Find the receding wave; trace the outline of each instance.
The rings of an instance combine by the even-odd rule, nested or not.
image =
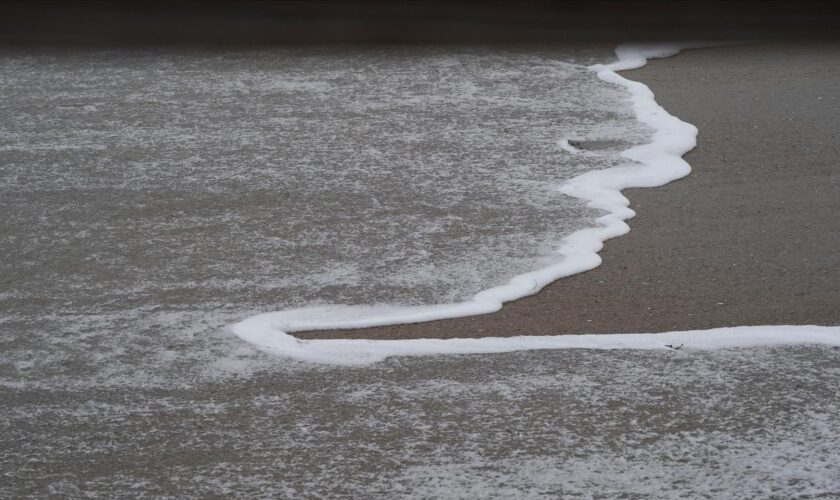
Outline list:
[[[425,321],[494,312],[505,302],[535,293],[553,280],[593,268],[601,263],[597,254],[605,240],[625,233],[630,229],[624,221],[634,215],[621,191],[626,188],[660,186],[690,173],[689,165],[680,157],[695,146],[696,128],[670,115],[655,102],[653,95],[645,85],[625,79],[615,72],[644,65],[649,57],[662,57],[678,53],[679,46],[622,46],[615,50],[619,60],[606,65],[598,64],[584,69],[604,83],[604,94],[583,85],[575,88],[586,88],[598,102],[605,102],[609,91],[622,90],[628,97],[615,109],[632,111],[633,120],[650,131],[645,142],[629,146],[618,154],[611,155],[590,145],[604,143],[605,137],[578,134],[582,139],[554,138],[558,148],[570,158],[566,164],[589,165],[590,170],[564,179],[562,173],[570,170],[557,169],[555,177],[545,180],[545,186],[552,186],[568,200],[586,203],[587,208],[601,211],[595,220],[579,215],[578,222],[590,227],[573,230],[558,223],[566,231],[546,233],[557,237],[554,252],[541,254],[542,262],[533,258],[526,264],[531,267],[504,281],[517,267],[513,265],[492,274],[493,286],[483,288],[467,300],[419,306],[385,305],[335,305],[308,307],[258,315],[234,325],[233,330],[240,337],[267,350],[306,359],[309,352],[317,360],[320,346],[316,342],[302,343],[287,334],[295,331],[332,328],[355,328],[388,324]],[[362,360],[369,358],[370,343],[354,343],[352,351]],[[473,267],[484,269],[483,255],[468,248],[465,255],[473,260]],[[602,163],[594,169],[583,160],[593,158]],[[481,353],[484,345],[480,341],[467,343]],[[628,123],[625,133],[638,129]],[[527,339],[520,339],[522,346],[533,344]],[[486,339],[484,343],[496,345],[497,340]],[[459,343],[451,342],[453,349]]]

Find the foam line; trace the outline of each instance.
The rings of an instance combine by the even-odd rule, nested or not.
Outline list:
[[[617,60],[610,64],[590,67],[602,80],[625,87],[629,92],[637,119],[654,130],[652,142],[625,150],[621,155],[637,163],[632,165],[589,172],[569,180],[559,188],[563,193],[586,201],[588,206],[604,210],[608,213],[597,220],[597,226],[572,233],[561,241],[557,261],[547,267],[513,277],[507,284],[481,291],[467,302],[427,306],[361,306],[333,305],[301,308],[256,315],[232,326],[233,333],[264,350],[298,359],[329,363],[355,364],[379,360],[391,355],[480,352],[499,352],[523,349],[598,346],[628,346],[662,345],[665,338],[651,340],[645,337],[605,336],[557,337],[521,337],[510,339],[428,340],[406,341],[326,340],[301,341],[288,333],[320,329],[358,328],[429,321],[490,313],[500,310],[502,303],[534,294],[555,280],[595,268],[602,262],[598,254],[605,240],[628,233],[629,227],[624,221],[634,216],[627,199],[621,193],[621,189],[660,186],[688,175],[691,169],[681,156],[696,146],[697,128],[669,114],[655,102],[653,94],[646,85],[623,78],[617,71],[642,67],[649,58],[672,56],[684,48],[700,45],[623,45],[616,48]]]
[[[648,350],[655,349],[670,350],[675,346],[682,353],[698,350],[802,344],[840,346],[840,327],[812,326],[749,326],[649,334],[564,335],[550,336],[490,337],[470,339],[421,339],[399,340],[335,339],[301,340],[275,330],[269,317],[262,315],[247,319],[233,328],[245,334],[249,341],[264,351],[285,357],[308,362],[352,366],[373,364],[392,356],[416,356],[450,354],[482,354],[534,350],[574,348],[583,349],[629,349]]]

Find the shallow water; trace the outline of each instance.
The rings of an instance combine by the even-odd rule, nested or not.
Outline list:
[[[213,53],[75,53],[3,58],[2,183],[6,208],[15,215],[5,222],[8,249],[25,255],[6,263],[22,299],[37,284],[38,294],[90,304],[116,300],[134,305],[172,302],[166,291],[180,289],[192,304],[212,297],[233,301],[244,291],[270,293],[277,308],[316,303],[432,304],[461,300],[537,266],[564,235],[592,223],[593,212],[555,191],[558,184],[582,172],[623,162],[614,154],[645,134],[628,108],[624,91],[601,81],[583,65],[593,58],[546,50],[508,51],[474,48],[396,48],[388,49],[323,49]],[[612,141],[597,157],[571,155],[557,145],[564,138]]]
[[[397,358],[365,368],[339,368],[286,362],[269,372],[215,382],[187,381],[184,387],[160,389],[137,387],[65,390],[28,387],[0,389],[0,470],[0,496],[71,496],[209,496],[431,498],[599,496],[632,498],[665,497],[716,498],[726,497],[833,498],[840,495],[840,443],[836,422],[840,409],[840,348],[802,346],[711,351],[609,351],[563,350],[484,355]]]
[[[114,381],[117,374],[175,384],[181,369],[195,373],[239,355],[238,344],[223,327],[256,312],[323,303],[433,304],[462,300],[523,272],[542,267],[564,235],[591,224],[601,213],[556,191],[560,183],[585,171],[627,163],[618,152],[647,138],[648,130],[636,121],[623,88],[603,82],[586,65],[613,60],[613,47],[486,47],[316,48],[232,51],[65,51],[5,52],[0,59],[0,222],[2,339],[7,345],[3,372],[12,376],[18,367],[37,362],[48,373],[62,373],[61,362],[82,366],[94,381]],[[573,155],[558,144],[563,138],[580,142],[587,150]]]

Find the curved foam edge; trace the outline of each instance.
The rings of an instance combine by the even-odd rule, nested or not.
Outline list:
[[[442,339],[378,340],[356,339],[334,339],[300,340],[274,329],[270,317],[262,315],[249,318],[233,327],[237,334],[267,352],[302,361],[349,366],[369,365],[393,356],[410,356],[501,353],[528,350],[563,349],[631,349],[642,350],[679,348],[680,352],[729,348],[807,344],[840,346],[840,327],[812,326],[750,326],[661,333],[632,334],[577,335],[498,337]]]
[[[261,314],[244,320],[230,327],[237,336],[263,350],[302,360],[347,364],[356,364],[380,360],[387,356],[426,353],[500,352],[503,345],[505,350],[531,349],[550,344],[554,348],[571,346],[555,337],[520,337],[516,340],[491,339],[391,341],[345,340],[302,341],[288,334],[300,331],[367,327],[421,322],[490,313],[500,310],[503,303],[534,294],[555,280],[595,268],[601,263],[600,252],[604,241],[628,233],[629,227],[624,221],[634,216],[627,199],[620,193],[622,189],[661,186],[688,175],[691,169],[681,156],[695,147],[697,128],[671,115],[656,103],[653,94],[646,85],[622,77],[616,72],[644,66],[648,59],[675,55],[684,49],[713,45],[706,43],[686,44],[622,45],[616,48],[617,60],[610,64],[589,67],[604,81],[623,86],[629,91],[636,118],[654,130],[651,142],[625,150],[622,155],[638,164],[588,172],[565,182],[559,189],[563,193],[586,201],[588,206],[604,210],[608,213],[597,219],[597,226],[575,232],[561,240],[557,261],[549,266],[513,277],[507,284],[484,290],[465,302],[427,306],[335,305],[308,307]]]

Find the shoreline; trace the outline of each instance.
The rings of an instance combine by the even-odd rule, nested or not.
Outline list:
[[[636,213],[630,233],[606,243],[599,268],[557,280],[535,295],[508,303],[497,313],[428,322],[359,329],[301,331],[293,334],[299,338],[362,338],[369,339],[462,338],[601,333],[634,333],[704,329],[737,325],[840,324],[838,274],[840,259],[829,251],[840,238],[832,227],[830,215],[840,209],[840,200],[831,194],[840,176],[829,167],[835,156],[829,130],[836,130],[837,120],[826,107],[812,106],[825,95],[826,105],[837,106],[830,72],[822,78],[814,70],[840,73],[840,65],[832,63],[840,49],[837,44],[804,45],[775,43],[707,48],[656,61],[641,69],[622,72],[622,76],[648,85],[663,109],[700,128],[699,147],[686,155],[695,173],[677,182],[660,188],[625,191]],[[778,168],[768,168],[768,159],[784,157],[792,144],[781,139],[788,138],[796,145],[808,145],[812,162],[798,166],[789,190],[783,183],[791,174]],[[823,234],[826,241],[821,251],[799,249],[802,262],[812,262],[796,278],[785,268],[797,241],[811,241]],[[756,127],[785,124],[782,109],[800,118],[790,131],[775,127],[764,138],[745,133],[744,121]],[[771,235],[780,224],[790,237]],[[785,71],[790,65],[801,65],[806,72]],[[795,211],[774,217],[784,206]],[[787,296],[771,300],[782,287]],[[804,197],[802,192],[817,191],[816,196]],[[786,104],[777,109],[772,107],[775,100]],[[766,78],[752,74],[756,71],[767,73]],[[764,106],[750,106],[756,100]]]
[[[275,213],[265,198],[205,194],[209,184],[137,194],[107,175],[71,175],[73,169],[102,156],[101,173],[121,173],[170,156],[133,156],[138,151],[160,151],[147,139],[128,149],[115,142],[113,156],[96,149],[87,158],[59,149],[47,156],[5,156],[21,173],[6,188],[3,242],[10,248],[0,320],[4,355],[0,367],[2,497],[399,497],[446,498],[591,497],[840,497],[840,431],[840,325],[838,321],[840,174],[840,46],[777,46],[700,50],[655,62],[628,76],[650,85],[665,110],[700,127],[699,148],[688,156],[694,174],[662,188],[627,191],[637,216],[628,235],[607,242],[603,266],[556,282],[538,295],[508,304],[499,314],[348,333],[359,338],[376,331],[461,334],[484,324],[507,332],[514,325],[533,332],[586,325],[596,328],[688,322],[797,320],[831,322],[839,326],[748,327],[645,335],[565,335],[491,339],[373,341],[360,339],[299,342],[286,334],[294,356],[272,356],[244,343],[226,328],[245,308],[272,307],[271,290],[257,289],[238,264],[243,288],[223,288],[203,279],[230,255],[220,250],[236,241],[218,226],[237,226],[244,217],[217,219],[213,215]],[[39,97],[35,103],[11,101],[5,130],[12,139],[24,131],[50,136],[34,145],[84,145],[90,133],[62,135],[73,127],[112,127],[146,111],[175,119],[181,106],[118,105],[119,115],[93,114],[91,120],[43,121],[56,112],[51,97],[66,88],[79,105],[95,103],[90,80],[41,78],[18,86],[17,97]],[[106,64],[102,74],[122,89],[138,78],[121,78],[125,64]],[[56,182],[19,194],[16,182],[54,173]],[[196,281],[174,280],[158,271],[188,268]],[[244,240],[248,260],[261,256],[259,241]],[[74,74],[91,68],[72,59],[65,67]],[[222,149],[205,142],[195,146],[217,156]],[[41,79],[55,82],[49,93],[35,87]],[[171,101],[195,105],[190,91]],[[201,133],[199,114],[185,124]],[[167,266],[171,255],[196,257]],[[297,353],[329,364],[298,362]],[[235,122],[220,120],[227,135]]]
[[[559,240],[551,263],[509,278],[507,282],[479,291],[468,300],[457,303],[414,306],[382,305],[350,305],[338,304],[281,310],[252,316],[233,325],[232,330],[240,338],[263,348],[286,350],[292,340],[288,333],[311,331],[399,325],[476,316],[498,312],[507,303],[536,294],[546,286],[560,279],[596,268],[603,262],[598,254],[607,240],[627,234],[630,226],[625,222],[636,214],[628,206],[630,202],[622,193],[624,189],[661,186],[685,177],[692,170],[682,156],[696,146],[697,128],[671,115],[656,102],[653,94],[645,84],[623,78],[618,72],[645,66],[650,59],[673,56],[683,50],[682,44],[624,45],[614,48],[616,60],[607,64],[596,64],[587,68],[603,82],[624,88],[637,121],[653,130],[648,142],[633,146],[623,151],[620,156],[634,163],[584,173],[562,183],[557,190],[571,198],[585,202],[585,206],[607,212],[593,221],[596,225],[573,232]],[[697,44],[686,44],[685,49]]]

